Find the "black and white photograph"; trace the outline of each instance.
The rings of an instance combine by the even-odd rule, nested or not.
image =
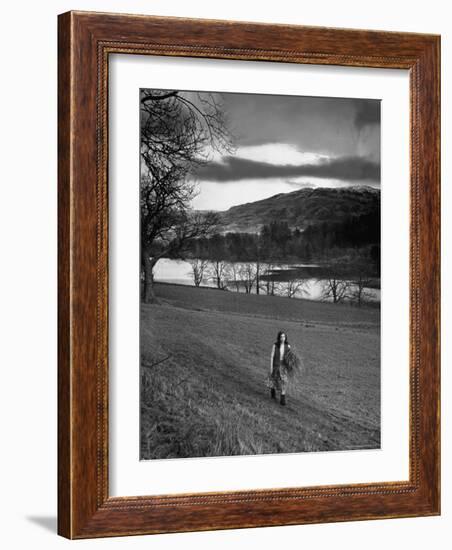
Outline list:
[[[380,181],[380,99],[319,97],[142,88],[139,93],[140,125],[140,377],[140,460],[380,449],[381,430],[380,297]]]
[[[379,550],[401,543],[409,550],[452,548],[452,409],[448,397],[452,390],[452,223],[452,16],[449,2],[346,1],[210,2],[203,0],[49,0],[43,3],[20,0],[2,4],[1,169],[1,363],[5,377],[1,386],[2,450],[1,508],[3,549],[88,550],[172,550],[294,550],[299,546],[325,550]]]

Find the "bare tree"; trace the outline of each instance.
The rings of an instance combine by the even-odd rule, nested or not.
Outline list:
[[[332,299],[333,303],[337,303],[342,302],[349,297],[350,281],[344,279],[337,273],[330,272],[324,279],[320,279],[320,283],[322,284],[322,289],[321,294],[323,299],[326,300]]]
[[[349,293],[349,297],[351,301],[356,303],[359,307],[366,301],[370,298],[371,295],[367,289],[367,287],[370,283],[370,281],[367,277],[359,276],[352,283],[351,289]]]
[[[307,294],[306,287],[306,282],[301,279],[290,279],[284,283],[284,293],[286,297],[292,298],[300,294]]]
[[[256,294],[260,294],[261,286],[261,276],[263,271],[262,260],[263,255],[264,251],[264,240],[260,234],[258,234],[256,242],[254,247],[253,254],[255,258],[255,280]]]
[[[208,265],[208,260],[202,259],[190,259],[189,262],[191,266],[193,279],[195,286],[199,287],[203,281],[206,269]]]
[[[216,226],[218,219],[216,213],[212,212],[203,213],[195,212],[187,208],[184,210],[176,211],[178,210],[168,211],[159,225],[161,227],[156,227],[157,223],[152,224],[154,229],[151,244],[142,244],[142,262],[144,270],[144,302],[149,303],[155,300],[153,284],[153,271],[156,264],[162,257],[183,257],[191,241],[195,239],[209,234]],[[147,228],[143,223],[142,226],[142,242],[146,243],[148,237],[145,233]]]
[[[255,280],[256,294],[260,294],[261,286],[262,265],[260,259],[258,258],[255,262],[254,270],[255,272]]]
[[[275,287],[274,270],[280,266],[275,263],[267,263],[265,269],[262,274],[265,279],[260,279],[262,283],[261,285],[265,290],[267,295],[275,295]]]
[[[371,283],[372,280],[369,274],[369,265],[362,258],[358,258],[353,262],[352,267],[354,275],[349,294],[349,298],[359,306],[371,296],[367,289]]]
[[[240,265],[240,274],[243,284],[245,291],[247,294],[252,292],[252,289],[256,281],[257,274],[256,271],[256,267],[255,263],[251,262],[246,262]]]
[[[241,279],[240,268],[240,264],[237,262],[231,262],[229,266],[229,269],[231,277],[231,282],[235,287],[237,292],[240,292],[240,287],[241,287],[243,283]]]
[[[202,213],[191,211],[190,204],[197,193],[194,177],[198,168],[208,162],[213,151],[232,151],[231,136],[227,130],[226,120],[218,94],[152,90],[141,90],[141,238],[142,264],[144,275],[144,302],[154,301],[153,275],[154,267],[160,258],[181,255],[192,240],[210,235],[219,220],[213,212]]]
[[[215,283],[217,288],[223,290],[227,289],[228,282],[227,281],[229,274],[229,264],[224,260],[209,260],[210,271],[211,273],[211,277]]]

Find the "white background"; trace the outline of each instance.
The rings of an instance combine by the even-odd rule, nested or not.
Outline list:
[[[109,144],[110,258],[110,410],[115,412],[110,418],[110,494],[115,496],[321,485],[407,480],[409,475],[408,457],[409,319],[409,72],[402,70],[308,66],[240,61],[115,55],[110,61],[110,94],[109,98],[110,128]],[[381,397],[381,449],[341,452],[293,453],[256,456],[138,461],[139,443],[139,218],[139,156],[137,152],[137,130],[139,126],[138,90],[144,87],[209,89],[213,81],[216,91],[254,92],[312,96],[330,94],[339,97],[355,97],[381,99],[382,185],[382,268]]]
[[[2,546],[6,548],[43,547],[48,549],[81,545],[85,548],[117,547],[140,548],[171,548],[178,544],[188,548],[245,548],[255,544],[262,548],[282,547],[293,544],[319,548],[376,549],[402,544],[412,550],[433,546],[438,549],[449,548],[452,531],[451,462],[450,423],[451,407],[447,397],[452,390],[450,335],[451,329],[451,285],[443,284],[442,340],[443,492],[441,517],[252,529],[69,542],[56,535],[56,162],[56,45],[57,13],[72,9],[79,9],[315,25],[442,33],[443,136],[442,196],[443,218],[442,249],[443,282],[451,278],[452,189],[445,183],[451,180],[451,161],[445,153],[451,150],[450,127],[452,109],[449,102],[452,71],[452,19],[446,2],[440,0],[403,2],[383,0],[377,3],[327,0],[305,3],[282,0],[278,2],[247,2],[232,0],[225,2],[159,0],[151,1],[67,1],[34,3],[19,1],[2,5],[2,77],[0,109],[1,162],[0,231],[2,268],[0,272],[1,358],[4,380],[0,386],[1,450],[0,489],[1,493]]]

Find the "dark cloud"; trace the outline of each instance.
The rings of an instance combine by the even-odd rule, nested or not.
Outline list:
[[[222,93],[224,107],[237,140],[236,146],[253,146],[271,143],[286,143],[303,152],[313,152],[338,157],[366,156],[375,160],[380,157],[380,100],[375,99],[270,95],[262,94],[246,94]]]
[[[224,163],[213,162],[201,168],[196,175],[201,179],[218,182],[235,181],[247,179],[257,179],[298,177],[307,176],[322,178],[338,179],[346,182],[363,181],[372,181],[378,183],[380,179],[380,165],[362,157],[345,157],[334,159],[318,164],[284,165],[277,165],[231,156],[223,158]]]
[[[374,100],[361,100],[356,104],[357,108],[355,116],[355,125],[358,130],[360,130],[366,126],[375,125],[380,125],[380,101]]]

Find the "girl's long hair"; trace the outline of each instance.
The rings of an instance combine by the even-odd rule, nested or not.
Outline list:
[[[281,330],[281,331],[278,332],[277,337],[275,343],[275,345],[279,346],[280,344],[280,339],[282,334],[285,334],[286,337],[285,344],[289,344],[288,337],[286,332]]]

